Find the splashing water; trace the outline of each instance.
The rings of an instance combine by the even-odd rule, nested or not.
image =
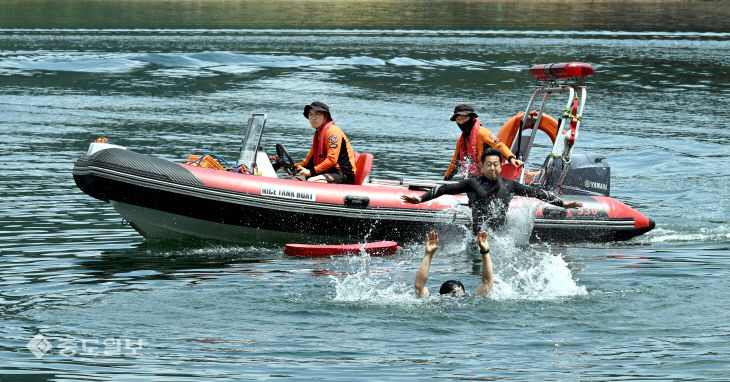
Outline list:
[[[712,241],[718,241],[720,242],[730,240],[730,231],[726,225],[712,228],[702,227],[697,232],[687,233],[680,229],[664,228],[657,228],[652,232],[644,237],[637,239],[637,241],[646,241],[652,243],[681,242]]]
[[[496,255],[492,256],[495,270],[495,284],[489,296],[497,300],[515,299],[538,300],[547,300],[588,294],[585,287],[577,285],[567,264],[561,256],[535,250],[523,251],[515,251],[511,253],[498,245],[499,250],[495,251]],[[495,260],[496,256],[500,260]]]
[[[578,286],[572,276],[571,270],[560,254],[539,251],[533,248],[527,248],[535,219],[535,213],[541,203],[532,199],[527,199],[516,208],[509,211],[506,224],[502,232],[490,234],[490,245],[495,276],[495,283],[489,297],[499,300],[512,299],[545,300],[588,294],[584,286]]]
[[[515,247],[525,248],[528,247],[536,216],[536,212],[542,203],[534,199],[520,198],[515,204],[516,208],[511,208],[508,210],[507,217],[503,231],[508,233],[508,236]]]
[[[360,255],[347,257],[345,261],[350,265],[357,267],[357,271],[342,278],[330,276],[331,282],[335,288],[335,301],[356,302],[367,302],[379,304],[387,304],[412,303],[416,300],[411,285],[397,277],[404,276],[405,272],[394,270],[382,270],[372,271],[371,258],[368,254],[362,251]]]
[[[539,250],[529,247],[529,240],[535,218],[535,213],[540,203],[534,200],[528,200],[508,212],[506,227],[498,232],[490,232],[489,238],[495,275],[495,285],[487,297],[497,300],[521,299],[528,300],[549,300],[587,294],[586,288],[576,284],[569,266],[561,255]],[[345,266],[351,267],[353,271],[343,277],[330,276],[335,289],[334,301],[361,302],[388,305],[413,304],[423,300],[414,296],[412,285],[422,254],[414,251],[410,261],[399,263],[396,267],[373,266],[371,257],[363,251],[360,255],[341,259]],[[458,254],[466,254],[463,261],[470,262],[474,259],[472,243],[476,240],[468,231],[465,239],[455,245],[441,246],[432,263],[430,280],[446,280],[435,272],[443,263],[458,260]],[[477,274],[465,274],[461,279],[468,289],[474,289],[479,282],[480,269]],[[411,247],[420,251],[422,247]],[[437,286],[430,285],[430,290]]]

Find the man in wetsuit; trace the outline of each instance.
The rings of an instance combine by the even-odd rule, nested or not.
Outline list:
[[[432,231],[427,234],[425,252],[424,256],[417,272],[414,284],[416,297],[426,297],[430,295],[428,288],[425,285],[428,279],[431,261],[434,254],[438,248],[439,244],[438,234]],[[482,231],[478,235],[478,244],[482,259],[482,269],[481,282],[474,293],[478,296],[486,296],[492,288],[494,283],[492,262],[489,253],[489,244],[487,238],[487,232]],[[465,294],[465,288],[461,282],[454,280],[449,280],[442,284],[439,291],[440,295],[457,296]]]
[[[508,147],[498,139],[496,135],[488,129],[482,126],[477,118],[478,116],[471,105],[467,104],[460,104],[455,107],[454,112],[450,120],[455,122],[462,132],[457,142],[455,151],[443,180],[450,180],[456,173],[461,172],[465,173],[467,177],[478,177],[480,172],[478,167],[484,148],[488,146],[500,150],[503,156],[509,162],[517,167],[523,166],[523,162],[517,159]]]
[[[306,158],[301,162],[294,164],[299,174],[306,177],[307,181],[333,183],[340,183],[353,184],[356,172],[354,152],[347,137],[339,127],[335,125],[327,105],[316,101],[305,106],[303,115],[308,119],[310,124],[316,131],[312,142],[312,146]]]
[[[566,209],[582,207],[582,203],[576,201],[570,202],[564,202],[556,195],[548,191],[518,183],[501,177],[501,169],[502,155],[500,151],[490,147],[482,155],[482,175],[476,178],[467,178],[455,183],[445,184],[437,186],[420,196],[410,195],[404,195],[400,198],[409,203],[416,204],[437,198],[442,195],[467,193],[469,205],[472,211],[473,232],[475,236],[481,228],[482,224],[486,222],[489,228],[493,230],[499,229],[504,225],[509,204],[513,195],[532,197]]]

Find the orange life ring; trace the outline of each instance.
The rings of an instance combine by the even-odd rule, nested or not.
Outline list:
[[[523,112],[519,112],[503,124],[499,131],[498,136],[499,140],[505,143],[509,147],[511,148],[514,139],[520,129],[521,122],[525,113]],[[549,136],[552,142],[554,143],[557,135],[558,125],[558,121],[550,115],[543,113],[540,123],[538,128]],[[526,119],[525,127],[522,130],[534,128],[534,124],[537,113],[536,111],[532,111],[529,118]]]

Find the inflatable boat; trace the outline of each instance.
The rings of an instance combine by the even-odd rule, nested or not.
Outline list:
[[[187,161],[175,162],[140,153],[102,141],[91,143],[88,152],[75,162],[73,173],[76,184],[86,194],[109,203],[135,229],[144,237],[176,240],[189,238],[248,243],[285,243],[293,241],[301,243],[350,243],[364,240],[421,241],[426,231],[435,230],[447,237],[468,235],[471,220],[466,195],[443,196],[417,206],[401,201],[403,194],[417,194],[444,182],[425,179],[374,179],[370,174],[375,157],[368,153],[356,153],[356,184],[327,184],[302,181],[293,175],[291,158],[282,145],[276,145],[277,156],[271,157],[259,147],[267,119],[266,114],[253,114],[248,122],[237,161],[232,167],[211,155],[189,157]],[[517,114],[503,125],[498,136],[521,159],[527,161],[537,131],[543,132],[553,141],[553,150],[538,171],[527,171],[504,164],[503,176],[560,193],[567,199],[583,202],[583,208],[567,210],[525,198],[514,198],[509,208],[519,208],[528,202],[536,205],[532,236],[534,240],[569,242],[574,241],[598,242],[629,239],[649,231],[654,227],[654,222],[639,212],[610,196],[610,169],[601,156],[571,151],[578,133],[585,96],[585,86],[572,84],[587,76],[590,64],[569,63],[531,70],[540,82],[525,111]],[[559,121],[542,112],[548,95],[568,92],[569,104]],[[537,110],[533,111],[534,102],[542,95],[543,100]],[[288,170],[289,174],[277,172],[278,167]]]

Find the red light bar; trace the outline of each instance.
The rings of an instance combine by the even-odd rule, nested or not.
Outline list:
[[[587,63],[575,62],[568,63],[563,63],[540,65],[535,65],[530,68],[530,73],[539,80],[564,78],[583,77],[587,77],[593,73],[593,66]]]

